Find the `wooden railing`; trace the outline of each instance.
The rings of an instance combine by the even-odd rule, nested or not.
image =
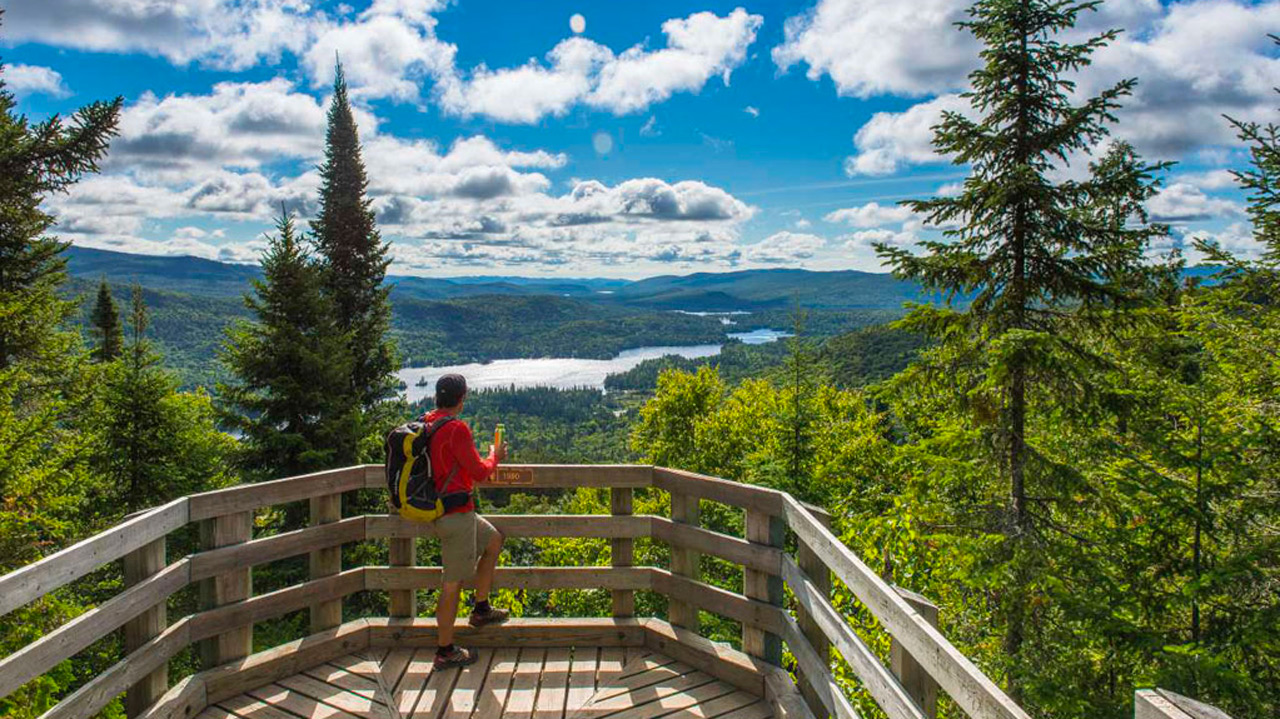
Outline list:
[[[888,585],[829,531],[825,514],[781,492],[671,469],[629,465],[562,466],[526,465],[505,467],[499,488],[609,488],[611,515],[487,515],[506,537],[580,537],[608,539],[612,548],[610,567],[501,567],[496,573],[495,586],[530,589],[604,589],[611,592],[614,617],[632,617],[636,590],[653,590],[669,597],[669,620],[678,641],[694,641],[701,611],[741,622],[743,651],[761,662],[781,666],[784,646],[794,655],[805,700],[775,705],[779,717],[833,716],[848,719],[858,716],[830,670],[832,647],[848,663],[869,695],[893,719],[935,717],[938,689],[974,719],[1023,719],[1028,716],[936,629],[936,611],[923,599]],[[251,653],[253,623],[309,608],[312,632],[341,631],[343,598],[366,589],[388,592],[388,618],[416,617],[415,590],[439,586],[440,568],[415,566],[417,538],[433,535],[434,527],[384,515],[341,517],[342,493],[383,487],[382,466],[360,466],[192,495],[147,512],[0,579],[0,615],[7,614],[113,561],[124,560],[125,590],[0,661],[0,699],[113,632],[123,629],[126,656],[43,715],[45,719],[88,718],[123,692],[129,716],[144,716],[168,688],[167,662],[187,646],[198,644],[206,667],[241,661]],[[892,668],[886,667],[829,601],[832,575],[840,580],[894,639]],[[259,508],[305,500],[310,502],[310,527],[254,540],[252,514]],[[308,581],[263,594],[252,592],[252,567],[305,554],[311,561]],[[700,506],[705,500],[743,509],[745,537],[731,536],[700,527]],[[743,592],[737,593],[700,581],[700,556],[714,556],[744,568]],[[364,540],[387,540],[390,566],[341,567],[341,545]],[[202,550],[165,564],[166,535],[191,523],[199,524]],[[633,514],[633,490],[650,486],[670,494],[671,517]],[[645,536],[670,545],[670,568],[635,566],[634,540]],[[202,610],[167,623],[166,599],[190,584],[199,584]],[[795,534],[797,557],[786,552],[788,532]],[[793,611],[784,606],[785,587],[795,596]],[[766,684],[786,674],[775,672],[763,677]]]

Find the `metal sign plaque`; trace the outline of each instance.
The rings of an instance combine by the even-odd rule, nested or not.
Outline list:
[[[511,486],[532,485],[534,482],[534,473],[532,468],[507,468],[499,467],[496,471],[490,483],[494,485]]]

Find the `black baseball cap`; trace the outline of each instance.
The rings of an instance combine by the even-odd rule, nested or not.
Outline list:
[[[436,390],[435,401],[438,408],[455,407],[467,393],[467,383],[465,377],[459,374],[447,374],[440,377],[436,383]]]

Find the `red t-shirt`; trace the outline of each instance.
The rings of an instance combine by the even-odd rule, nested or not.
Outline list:
[[[432,438],[429,451],[435,481],[441,494],[463,491],[470,494],[475,484],[487,480],[498,464],[495,457],[481,458],[476,448],[472,432],[465,422],[457,419],[443,425]],[[429,424],[445,415],[439,410],[434,410],[423,416],[422,421]],[[470,498],[466,504],[445,513],[452,513],[475,511],[474,500]],[[444,487],[439,484],[456,468],[456,472]]]

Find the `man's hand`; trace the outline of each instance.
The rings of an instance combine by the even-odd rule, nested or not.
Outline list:
[[[508,445],[505,441],[499,445],[491,446],[491,456],[496,459],[497,462],[501,463],[505,461],[508,453]]]

